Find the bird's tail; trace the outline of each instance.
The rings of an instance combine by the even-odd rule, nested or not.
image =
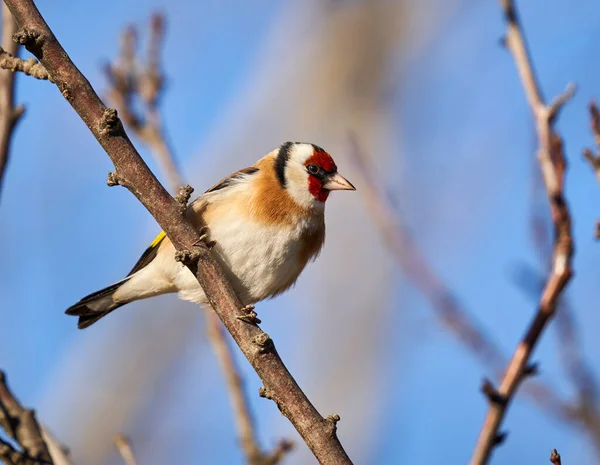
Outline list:
[[[88,327],[114,310],[128,303],[128,301],[122,301],[116,302],[113,298],[114,293],[129,279],[129,277],[103,289],[93,293],[83,298],[64,312],[69,315],[79,316],[78,325],[78,329],[83,329]]]

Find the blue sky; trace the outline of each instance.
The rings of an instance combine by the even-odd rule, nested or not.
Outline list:
[[[507,353],[512,352],[536,306],[514,283],[514,268],[521,263],[539,266],[530,240],[531,184],[536,135],[511,56],[498,44],[504,28],[496,1],[448,4],[429,0],[423,13],[406,16],[407,27],[418,29],[421,21],[435,23],[434,32],[410,55],[411,38],[389,54],[387,101],[395,147],[376,168],[394,192],[416,241],[434,268]],[[377,236],[360,242],[351,228],[342,229],[342,212],[354,211],[362,223],[371,221],[359,196],[347,201],[339,196],[327,205],[332,224],[325,253],[306,273],[308,277],[285,297],[261,305],[258,311],[300,384],[315,393],[325,385],[369,411],[371,421],[361,424],[360,410],[339,411],[341,440],[365,463],[438,463],[442,454],[447,463],[465,463],[469,458],[487,406],[478,389],[482,378],[489,375],[435,319],[426,299],[412,288],[402,270],[392,264]],[[61,391],[61,374],[91,369],[73,355],[77,349],[93,355],[89,364],[100,363],[124,324],[140,338],[135,322],[163,316],[128,306],[95,330],[77,332],[74,321],[61,313],[78,298],[119,278],[128,270],[157,231],[150,216],[124,188],[107,189],[104,180],[112,164],[78,118],[51,84],[19,77],[17,97],[28,109],[18,128],[0,205],[1,308],[4,331],[0,343],[0,367],[7,371],[12,386],[24,403],[38,408],[62,438],[75,437],[53,404],[69,405],[69,394],[93,395],[94,380]],[[197,192],[263,154],[251,150],[231,156],[226,145],[253,124],[251,109],[236,120],[236,105],[260,77],[269,50],[288,43],[270,44],[292,2],[131,2],[74,2],[65,0],[39,6],[65,48],[100,93],[104,86],[100,65],[116,52],[118,31],[128,22],[145,23],[151,10],[162,9],[169,17],[165,59],[169,81],[163,111],[171,142]],[[575,277],[568,288],[588,362],[599,373],[597,265],[600,253],[593,236],[600,190],[580,151],[591,143],[586,102],[600,94],[597,46],[600,35],[600,7],[593,0],[518,2],[544,95],[552,97],[574,81],[580,90],[562,113],[557,126],[564,138],[569,167],[565,189],[574,219]],[[164,463],[165,456],[186,449],[181,463],[240,463],[221,379],[207,345],[198,341],[181,346],[157,383],[139,395],[140,407],[128,426],[140,454],[161,443],[164,456],[144,455],[145,463]],[[495,452],[492,463],[546,463],[551,448],[557,447],[567,462],[591,463],[596,458],[581,432],[551,420],[520,397],[511,408],[504,427],[510,432],[507,442]],[[355,334],[341,307],[305,321],[302,306],[311,305],[311,292],[352,293],[358,284],[350,282],[340,288],[327,273],[337,255],[328,252],[346,241],[354,245],[346,265],[359,268],[361,257],[375,256],[388,286],[370,320],[370,300],[350,314],[350,320],[366,321],[376,346],[372,352],[354,353]],[[335,377],[325,382],[296,328],[304,328],[321,346],[327,342],[318,336],[328,324],[339,325],[341,343],[332,350],[349,355],[340,373],[372,365],[373,372],[363,373],[370,397]],[[293,432],[273,407],[254,395],[260,383],[241,359],[264,445]],[[573,393],[559,365],[560,344],[550,328],[535,354],[542,367],[541,379],[567,396]],[[261,128],[260,141],[273,148],[282,142],[278,125]],[[349,8],[353,2],[313,3],[315,8]],[[297,73],[315,74],[325,63],[310,62]],[[194,309],[176,303],[182,318]],[[368,439],[354,443],[353,427]],[[158,331],[147,335],[161,344],[164,337]],[[338,405],[318,405],[325,415]],[[72,443],[77,458],[87,456]],[[269,310],[287,305],[286,314]],[[346,121],[335,120],[330,126],[343,127]],[[311,132],[298,126],[299,137]],[[294,115],[281,114],[279,120],[293,119]],[[117,463],[113,454],[102,463]],[[52,398],[62,391],[68,400]],[[318,110],[320,101],[305,103]],[[141,154],[156,168],[147,151]],[[156,406],[162,392],[166,401]],[[300,33],[311,34],[310,24]],[[176,305],[166,298],[160,303]]]

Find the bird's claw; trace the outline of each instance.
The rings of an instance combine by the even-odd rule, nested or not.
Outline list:
[[[258,317],[256,312],[254,311],[255,307],[254,305],[246,305],[239,310],[245,314],[243,315],[238,315],[236,318],[244,322],[251,324],[257,325],[261,323],[261,321]]]
[[[206,246],[208,250],[211,250],[216,245],[216,241],[212,240],[209,240],[209,229],[207,226],[203,226],[199,231],[200,236],[196,242],[195,241],[194,245],[198,245],[202,243]]]

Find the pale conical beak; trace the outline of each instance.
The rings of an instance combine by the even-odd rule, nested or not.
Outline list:
[[[324,189],[332,191],[333,190],[356,190],[356,188],[346,179],[338,173],[336,173],[329,177],[323,185]]]

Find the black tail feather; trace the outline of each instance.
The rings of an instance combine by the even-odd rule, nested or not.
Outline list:
[[[112,296],[123,283],[123,281],[120,281],[99,291],[93,293],[83,298],[64,312],[68,315],[79,316],[78,325],[78,329],[83,329],[88,327],[114,310],[126,304],[128,302],[121,302],[117,303],[112,301],[112,299],[107,299],[107,302],[103,305],[99,303],[100,300]],[[91,307],[92,304],[96,304],[96,308]]]

